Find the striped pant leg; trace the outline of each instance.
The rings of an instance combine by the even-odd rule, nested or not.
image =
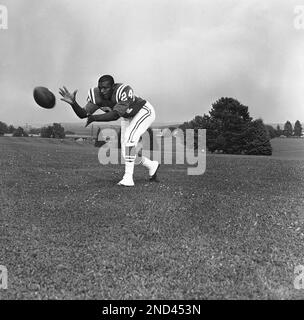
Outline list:
[[[132,119],[130,123],[127,127],[125,131],[124,138],[124,142],[126,146],[136,146],[140,138],[151,125],[154,122],[155,118],[155,111],[152,105],[148,102],[146,102],[146,103],[138,113]]]
[[[153,106],[147,103],[143,107],[132,119],[129,124],[125,129],[124,136],[124,141],[122,145],[124,154],[125,164],[125,177],[132,177],[133,173],[136,156],[136,147],[141,137],[144,133],[151,125],[155,118],[155,112]]]
[[[125,141],[126,130],[129,125],[131,120],[129,119],[121,118],[121,142],[121,153],[123,158],[125,159],[125,155],[126,139]]]

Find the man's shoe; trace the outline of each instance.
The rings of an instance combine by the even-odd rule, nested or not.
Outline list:
[[[132,178],[126,178],[124,177],[119,183],[118,181],[118,185],[123,186],[127,186],[129,187],[134,186],[134,182]]]
[[[157,173],[160,166],[159,162],[157,161],[152,161],[154,162],[153,165],[149,171],[150,179],[150,181],[158,181],[157,178]]]

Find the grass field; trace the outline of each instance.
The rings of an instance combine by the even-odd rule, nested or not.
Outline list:
[[[147,173],[142,167],[135,167],[135,188],[122,188],[116,185],[123,173],[123,166],[116,165],[101,166],[98,161],[96,148],[71,142],[30,138],[1,138],[0,139],[0,264],[8,268],[8,290],[0,290],[0,299],[304,299],[304,290],[294,290],[294,267],[304,264],[304,140],[291,141],[289,154],[286,140],[274,140],[274,157],[258,157],[207,155],[207,170],[202,176],[187,176],[185,165],[162,165],[159,175],[161,182],[150,184],[147,180]]]

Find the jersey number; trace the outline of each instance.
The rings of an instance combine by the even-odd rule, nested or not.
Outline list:
[[[126,97],[129,97],[131,99],[133,99],[133,94],[132,90],[129,90],[128,94],[128,96],[126,92],[123,92],[121,98],[122,101],[125,101],[129,98]]]

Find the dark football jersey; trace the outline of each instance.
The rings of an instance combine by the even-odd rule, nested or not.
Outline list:
[[[110,100],[104,99],[99,88],[98,87],[90,89],[88,96],[88,101],[100,107],[105,107],[105,106],[109,107],[118,112],[121,117],[127,118],[134,117],[142,107],[146,104],[146,100],[143,99],[135,95],[132,88],[128,85],[120,84],[114,84],[113,92]]]

